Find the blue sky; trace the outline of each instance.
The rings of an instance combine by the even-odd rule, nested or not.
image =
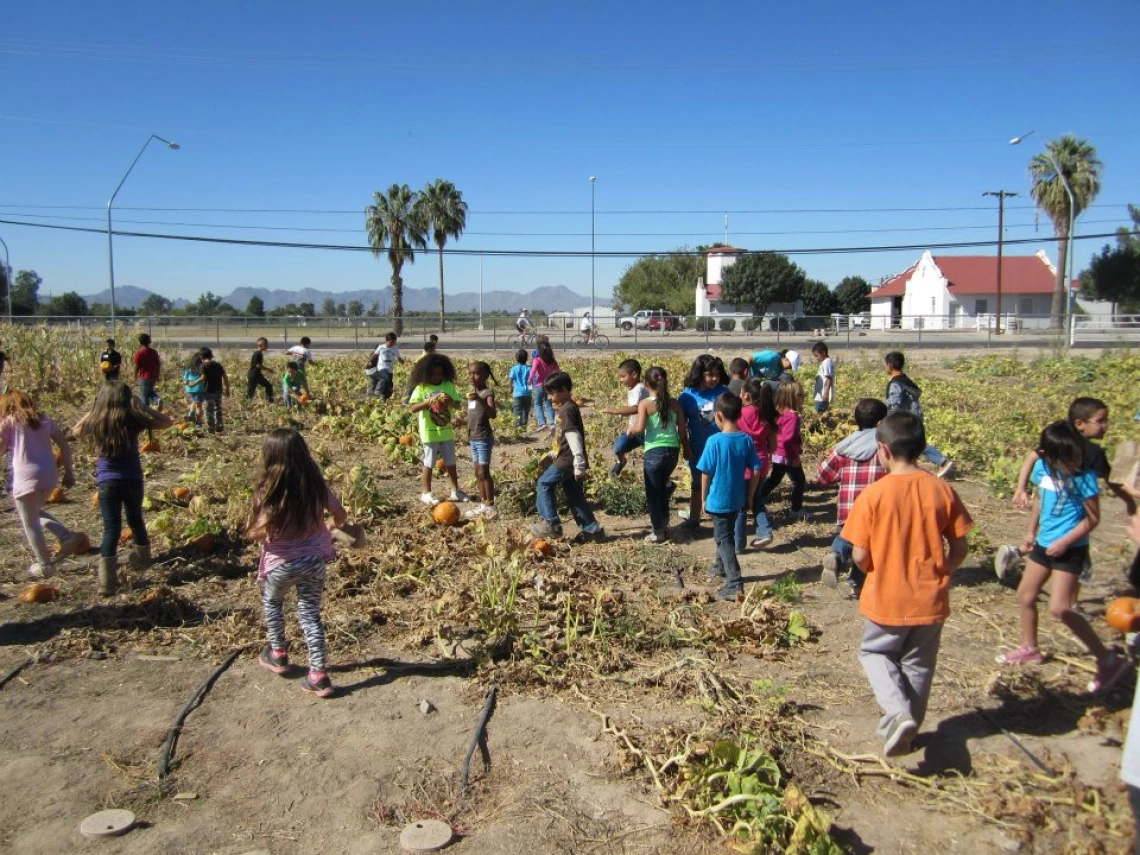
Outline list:
[[[1077,234],[1110,232],[1126,222],[1126,203],[1140,203],[1140,118],[1132,107],[1140,66],[1136,2],[964,2],[945,4],[591,2],[390,4],[265,2],[44,2],[7,4],[0,40],[0,219],[104,229],[106,199],[151,132],[179,142],[179,152],[151,144],[115,202],[115,229],[255,240],[364,245],[363,211],[375,190],[445,178],[460,187],[470,207],[467,233],[452,247],[469,251],[589,251],[592,174],[596,176],[595,239],[598,252],[635,254],[723,240],[728,212],[730,243],[749,249],[783,250],[990,240],[996,238],[996,207],[983,190],[1027,191],[1026,164],[1044,140],[1069,132],[1090,139],[1105,165],[1101,196],[1077,223]],[[244,286],[341,290],[387,286],[391,270],[369,254],[122,238],[115,240],[116,281],[183,298]],[[106,236],[0,223],[14,269],[37,269],[48,292],[95,293],[107,286]],[[482,260],[485,289],[562,284],[588,295],[592,272],[588,257],[495,257]],[[851,273],[876,281],[913,263],[920,251],[795,255],[808,274],[833,284]],[[1048,221],[1038,223],[1025,196],[1008,202],[1006,237],[1042,240],[1007,252],[1055,251]],[[479,257],[445,256],[448,293],[478,289]],[[595,270],[597,297],[606,298],[632,257],[598,257]],[[425,255],[403,270],[408,287],[436,287],[437,259]],[[1106,241],[1078,241],[1077,268]],[[1038,133],[1014,148],[1007,140],[1032,129]],[[939,252],[990,254],[990,248]]]

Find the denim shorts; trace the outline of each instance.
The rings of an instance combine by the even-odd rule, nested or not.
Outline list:
[[[423,449],[423,467],[431,469],[437,461],[442,459],[446,467],[452,467],[456,465],[455,440],[448,440],[439,442],[425,443]]]
[[[203,390],[202,392],[189,392],[187,393],[190,399],[193,403],[201,403],[205,402],[206,398],[206,394]]]
[[[470,445],[473,464],[489,466],[491,462],[491,456],[494,443],[493,436],[483,440],[471,440]]]

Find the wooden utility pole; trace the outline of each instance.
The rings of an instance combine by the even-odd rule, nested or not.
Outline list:
[[[981,195],[997,197],[999,201],[997,255],[996,300],[995,333],[999,335],[1002,333],[1002,271],[1004,198],[1018,196],[1018,193],[1009,191],[1000,190],[998,191],[986,191]]]

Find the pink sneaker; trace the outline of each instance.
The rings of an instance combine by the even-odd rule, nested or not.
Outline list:
[[[999,654],[995,661],[999,664],[1006,665],[1018,665],[1022,664],[1039,665],[1045,661],[1045,658],[1038,648],[1031,648],[1024,645],[1016,649]]]

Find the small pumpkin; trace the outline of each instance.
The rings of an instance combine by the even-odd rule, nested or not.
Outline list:
[[[73,554],[78,555],[82,555],[88,552],[91,548],[90,537],[85,533],[80,533],[81,536],[77,546]],[[57,544],[52,551],[57,554],[62,551],[62,544]]]
[[[544,557],[550,557],[554,555],[555,550],[553,544],[547,540],[539,538],[533,541],[530,545],[530,549],[537,555]]]
[[[435,506],[432,510],[432,515],[434,520],[438,525],[449,526],[455,526],[460,520],[461,516],[460,511],[455,503],[448,501],[444,501]]]
[[[306,393],[302,393],[298,398],[298,402],[303,405],[310,403],[311,399],[310,395]]]
[[[1129,597],[1121,597],[1113,600],[1109,605],[1106,611],[1105,617],[1109,626],[1122,633],[1136,632],[1140,630],[1140,599]]]
[[[415,441],[414,437],[411,435],[404,435],[399,437],[398,442],[399,446],[412,446]]]
[[[120,545],[125,545],[131,542],[133,538],[133,530],[129,527],[124,527],[121,532],[119,539]]]
[[[45,603],[53,601],[59,598],[60,594],[59,589],[50,584],[42,582],[36,582],[28,586],[21,591],[18,596],[19,601],[26,603]]]
[[[443,459],[436,460],[435,467],[436,471],[443,472],[445,471],[445,465]]]
[[[175,423],[172,427],[173,430],[181,432],[190,429],[194,427],[193,423],[183,420]]]
[[[149,439],[140,446],[140,451],[144,453],[157,453],[162,450],[158,439]]]
[[[66,491],[61,487],[56,486],[51,492],[48,501],[53,504],[65,502],[67,498]]]
[[[214,534],[208,532],[200,535],[191,540],[190,544],[197,549],[205,554],[211,553],[214,549],[216,545],[216,538]]]
[[[174,499],[181,501],[188,500],[191,496],[191,492],[189,488],[182,486],[177,486],[172,489],[171,493]]]

